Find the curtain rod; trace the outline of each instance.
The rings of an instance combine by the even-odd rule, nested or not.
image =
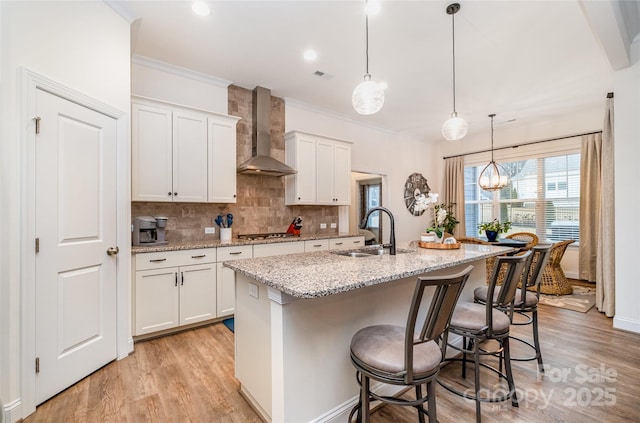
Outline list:
[[[508,149],[514,149],[522,146],[526,146],[536,144],[565,139],[595,134],[602,133],[602,129],[598,131],[595,131],[566,136],[553,138],[534,141],[524,143],[517,145],[498,147],[493,149],[493,151],[501,150]],[[478,154],[492,151],[491,149],[485,149],[472,152],[454,155],[443,157],[443,159],[446,159],[458,157],[463,157],[469,155]]]

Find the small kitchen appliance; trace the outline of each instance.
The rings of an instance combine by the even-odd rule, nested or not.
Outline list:
[[[146,246],[167,244],[166,237],[166,225],[168,218],[166,217],[138,216],[133,219],[133,223],[132,244],[135,246]]]
[[[296,236],[300,236],[300,232],[302,225],[302,219],[299,215],[293,219],[286,232],[292,234]]]

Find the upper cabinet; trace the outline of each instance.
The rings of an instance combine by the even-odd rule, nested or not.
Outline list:
[[[236,124],[239,118],[177,106],[162,102],[139,98],[134,98],[132,102],[132,201],[190,202],[215,202],[234,203],[236,199]]]
[[[297,174],[285,176],[286,182],[286,205],[350,205],[351,167],[351,143],[349,142],[293,130],[285,135],[285,149],[286,163],[297,170]]]

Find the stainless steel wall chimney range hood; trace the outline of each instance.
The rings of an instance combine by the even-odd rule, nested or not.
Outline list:
[[[237,170],[238,173],[274,176],[281,176],[298,173],[297,171],[289,166],[271,157],[271,97],[270,90],[262,87],[256,87],[253,91],[253,114],[252,137],[252,157],[240,165]]]

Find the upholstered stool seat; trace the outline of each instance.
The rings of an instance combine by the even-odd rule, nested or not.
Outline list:
[[[369,404],[373,400],[396,405],[414,407],[417,411],[419,423],[424,423],[426,414],[430,423],[436,423],[435,381],[440,369],[447,343],[447,333],[454,308],[473,267],[469,266],[462,271],[452,275],[424,276],[418,278],[409,310],[406,326],[383,324],[370,326],[359,330],[352,338],[350,347],[352,363],[356,369],[356,378],[360,386],[360,399],[349,415],[349,423],[357,412],[357,422],[368,423],[370,418]],[[387,384],[415,388],[415,400],[384,395],[371,389],[371,379]],[[431,302],[422,301],[426,287],[434,287]],[[423,395],[422,386],[426,386],[427,393]]]
[[[474,290],[474,301],[481,303],[486,303],[488,287],[479,287]],[[538,297],[535,293],[531,292],[525,291],[524,306],[529,307],[533,306],[538,304]],[[516,308],[523,305],[522,290],[517,288],[515,295],[514,301],[514,305]],[[496,291],[494,291],[494,303],[499,293]]]
[[[351,340],[351,351],[353,359],[358,361],[363,366],[380,375],[394,375],[402,378],[404,370],[405,338],[405,328],[400,326],[386,325],[379,325],[364,328],[358,331]],[[442,352],[440,347],[434,340],[414,346],[413,372],[416,377],[422,377],[430,375],[437,371],[442,360]]]
[[[486,329],[486,308],[484,305],[472,303],[460,303],[454,311],[451,321],[451,326],[458,327],[463,327],[470,331],[480,332]],[[511,322],[508,316],[503,312],[496,309],[492,309],[493,329],[496,334],[508,332]]]

